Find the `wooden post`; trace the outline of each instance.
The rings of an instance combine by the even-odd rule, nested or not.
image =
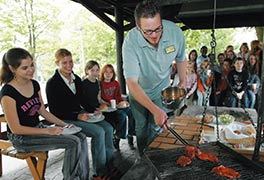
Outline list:
[[[118,81],[119,81],[121,88],[121,90],[122,94],[126,94],[126,85],[123,73],[123,69],[122,50],[122,46],[124,38],[123,17],[123,8],[121,3],[119,2],[118,1],[115,7],[115,19],[118,26],[119,27],[117,31],[116,29],[116,51],[117,69]]]

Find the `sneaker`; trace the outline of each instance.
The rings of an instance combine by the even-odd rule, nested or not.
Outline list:
[[[133,141],[133,136],[131,135],[127,135],[127,138],[128,144],[131,150],[132,148],[132,150],[135,149]]]
[[[115,135],[113,139],[113,144],[116,150],[120,150],[120,145],[119,147],[120,139],[121,138],[117,138]]]

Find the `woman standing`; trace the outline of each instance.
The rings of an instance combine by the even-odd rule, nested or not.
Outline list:
[[[257,95],[260,87],[260,79],[258,75],[259,69],[258,56],[253,54],[249,56],[248,66],[249,74],[248,84],[247,91],[249,103],[249,108],[253,108],[255,107]]]
[[[242,43],[239,50],[240,50],[237,55],[237,57],[241,57],[245,62],[246,63],[248,63],[249,55],[249,48],[247,43],[245,42],[246,43]]]
[[[89,178],[89,166],[87,145],[86,136],[80,132],[73,135],[61,135],[65,126],[70,126],[46,110],[42,100],[39,83],[32,79],[35,69],[32,56],[26,50],[19,48],[12,48],[3,56],[1,72],[0,83],[4,85],[0,92],[1,104],[8,124],[7,131],[8,137],[16,149],[21,152],[40,151],[48,151],[63,148],[65,151],[64,161],[62,170],[64,179],[71,180],[85,180]],[[48,127],[42,124],[39,120],[39,114],[52,123],[58,125],[54,127]]]
[[[197,66],[196,62],[198,55],[197,51],[194,49],[192,50],[191,50],[188,56],[188,60],[194,63],[194,69],[196,73],[197,70]]]

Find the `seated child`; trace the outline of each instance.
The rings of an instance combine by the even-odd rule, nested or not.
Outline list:
[[[242,105],[242,106],[246,108],[249,106],[248,101],[248,97],[246,92],[247,88],[248,80],[249,75],[247,70],[243,69],[244,63],[243,59],[239,57],[236,57],[234,61],[234,70],[230,71],[228,75],[228,87],[227,96],[228,100],[227,102],[227,106],[232,107],[237,107]]]
[[[119,106],[125,103],[126,107],[119,108],[118,110],[121,114],[122,118],[122,122],[125,121],[128,116],[128,136],[127,134],[129,146],[133,149],[133,136],[135,133],[135,121],[132,114],[131,109],[128,102],[123,99],[121,95],[121,90],[119,82],[115,80],[116,74],[112,65],[108,64],[103,67],[100,75],[101,85],[101,90],[102,88],[101,95],[102,99],[108,103],[110,103],[110,100],[115,99],[118,107]],[[116,137],[118,142],[119,137]],[[122,127],[125,128],[126,131],[126,127]]]

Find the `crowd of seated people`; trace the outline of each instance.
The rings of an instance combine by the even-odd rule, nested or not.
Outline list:
[[[58,49],[55,54],[55,63],[57,67],[54,73],[49,79],[46,84],[46,94],[50,113],[45,109],[40,92],[40,87],[37,81],[33,80],[34,67],[33,58],[29,52],[21,48],[11,48],[3,57],[3,64],[1,74],[1,83],[5,84],[1,91],[1,101],[10,130],[8,134],[10,140],[19,151],[46,151],[63,148],[65,149],[65,158],[62,170],[63,175],[65,179],[86,179],[99,180],[107,178],[116,179],[120,178],[120,171],[113,165],[114,155],[114,146],[118,151],[120,138],[127,139],[131,149],[135,149],[133,142],[133,135],[135,135],[134,119],[128,101],[122,99],[120,85],[115,79],[116,77],[113,66],[109,64],[104,67],[99,81],[100,66],[95,60],[88,61],[84,70],[85,74],[83,79],[73,72],[73,68],[74,64],[72,54],[69,50],[62,48]],[[92,174],[89,176],[90,166],[89,168],[88,147],[86,137],[91,137],[92,170]],[[118,106],[110,111],[103,112],[100,108],[101,104],[109,106],[112,99],[116,100]],[[46,126],[39,121],[38,115],[42,116],[56,126]],[[16,106],[26,107],[22,111],[14,114]],[[66,128],[70,130],[78,130],[80,133],[76,131],[63,133]],[[31,119],[32,123],[25,123],[27,119]],[[20,84],[26,84],[22,89]],[[16,139],[22,139],[23,136],[23,142]],[[24,137],[24,133],[29,138]],[[32,104],[28,105],[29,100]],[[15,102],[19,102],[17,106]],[[96,119],[93,117],[101,117]]]
[[[193,70],[197,78],[197,82],[193,82],[193,87],[197,88],[190,90],[190,80],[184,85],[187,91],[188,97],[191,92],[194,95],[191,101],[187,99],[187,105],[194,105],[205,106],[203,105],[218,106],[238,107],[247,108],[257,108],[257,98],[260,86],[261,69],[262,61],[262,41],[254,40],[250,43],[250,47],[247,43],[242,43],[237,52],[235,50],[233,45],[228,45],[223,52],[218,53],[215,60],[211,58],[210,54],[207,54],[208,49],[206,46],[202,46],[200,50],[200,57],[195,49],[191,50],[188,57],[188,66],[192,61],[194,65]],[[177,73],[174,72],[172,85],[175,85],[177,80]]]
[[[37,81],[33,80],[34,67],[33,58],[29,52],[21,48],[11,48],[3,57],[3,64],[1,74],[1,84],[5,84],[1,91],[1,101],[10,130],[8,134],[10,140],[19,151],[46,151],[63,148],[65,149],[65,158],[62,170],[63,175],[65,179],[89,179],[89,175],[92,180],[111,179],[119,179],[121,174],[119,170],[113,165],[114,155],[114,148],[120,150],[119,144],[120,138],[127,139],[130,149],[135,149],[133,137],[135,134],[135,122],[129,104],[128,99],[122,98],[121,91],[119,83],[116,79],[116,75],[112,64],[107,64],[103,68],[99,79],[100,69],[99,64],[93,60],[88,61],[84,70],[85,74],[83,79],[73,72],[74,63],[71,52],[67,49],[61,48],[56,51],[54,64],[57,66],[54,73],[49,79],[46,84],[46,94],[48,103],[49,111],[45,109],[40,92],[40,87]],[[91,137],[92,175],[89,174],[90,169],[88,155],[88,147],[86,137]],[[42,116],[56,126],[46,126],[39,121],[38,115]],[[113,98],[116,102],[116,108],[103,110],[101,106],[111,107],[110,102]],[[28,106],[26,110],[14,114],[16,107],[17,106]],[[79,130],[72,133],[68,132],[63,133],[66,128],[70,130]],[[27,119],[31,119],[33,123],[25,123]],[[21,139],[23,135],[24,140],[18,142],[17,139]],[[24,134],[29,135],[28,138],[24,137]],[[22,83],[27,85],[21,88]],[[30,108],[28,105],[29,100],[31,103]],[[27,144],[23,143],[27,138]]]

